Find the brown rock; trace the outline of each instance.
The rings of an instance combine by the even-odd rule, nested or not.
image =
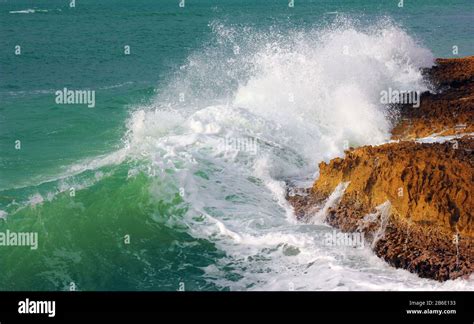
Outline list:
[[[366,146],[347,151],[345,158],[337,158],[319,165],[320,176],[311,188],[301,194],[288,198],[294,207],[298,219],[304,220],[319,207],[341,182],[350,182],[339,204],[328,211],[326,221],[331,225],[347,232],[362,231],[367,241],[371,242],[374,252],[393,266],[404,268],[423,277],[444,280],[469,276],[474,270],[474,202],[472,196],[474,189],[474,136],[466,136],[442,143],[423,144],[413,141],[401,141],[374,147]],[[440,59],[437,66],[425,72],[439,89],[437,94],[423,93],[420,108],[402,107],[401,112],[402,120],[393,131],[393,139],[407,139],[427,136],[437,133],[444,135],[473,132],[474,108],[474,56],[462,59]]]
[[[472,123],[474,119],[474,56],[457,59],[439,59],[436,61],[437,65],[426,72],[426,76],[433,84],[438,89],[436,94],[427,92],[422,94],[420,100],[420,107],[416,108],[410,105],[402,105],[400,111],[401,118],[399,123],[392,131],[393,139],[411,139],[429,136],[433,134],[444,135],[449,135],[474,132],[474,126]]]

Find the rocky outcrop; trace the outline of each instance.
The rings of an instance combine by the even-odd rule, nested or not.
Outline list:
[[[393,266],[404,268],[421,276],[438,280],[445,280],[468,276],[474,271],[474,202],[472,196],[474,189],[474,137],[468,135],[443,142],[429,144],[406,140],[411,138],[428,136],[434,133],[449,134],[469,133],[472,129],[474,106],[474,56],[465,59],[449,60],[438,60],[438,65],[425,73],[438,88],[437,94],[423,93],[420,108],[402,107],[402,120],[393,132],[393,138],[405,140],[377,146],[366,146],[346,151],[345,158],[337,158],[319,165],[320,176],[311,188],[288,198],[294,207],[296,216],[302,221],[310,219],[340,183],[348,183],[339,204],[327,210],[325,222],[346,232],[360,231],[371,245],[375,253]]]
[[[472,122],[474,118],[474,56],[469,57],[460,59],[438,59],[436,66],[431,69],[426,71],[426,77],[432,81],[433,85],[437,89],[437,93],[426,92],[421,95],[419,108],[415,108],[411,105],[402,105],[400,111],[401,119],[397,126],[392,130],[393,139],[411,139],[429,136],[434,134],[439,135],[450,135],[474,132],[474,126]]]

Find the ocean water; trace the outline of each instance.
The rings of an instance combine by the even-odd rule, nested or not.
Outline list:
[[[66,1],[0,1],[0,231],[31,232],[38,233],[38,248],[0,246],[0,290],[140,290],[473,290],[473,279],[460,279],[443,283],[421,278],[404,270],[391,268],[372,253],[368,244],[362,248],[328,246],[323,238],[334,230],[320,221],[298,223],[284,197],[288,186],[308,186],[317,175],[317,163],[342,155],[345,147],[387,142],[395,112],[380,104],[379,91],[390,88],[425,91],[431,86],[422,79],[420,68],[432,66],[435,57],[455,57],[453,46],[457,47],[459,57],[474,54],[474,3],[470,0],[405,1],[404,8],[397,7],[398,1],[296,0],[293,8],[284,0],[187,0],[182,8],[178,1],[166,0],[81,0],[71,9]],[[95,91],[96,106],[55,104],[56,91],[66,88]],[[130,55],[125,55],[124,46],[130,46]],[[20,46],[21,55],[15,55],[16,46]]]

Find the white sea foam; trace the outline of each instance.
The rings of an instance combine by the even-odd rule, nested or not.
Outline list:
[[[210,240],[227,255],[204,270],[209,281],[230,289],[319,290],[474,289],[473,280],[460,280],[443,283],[422,279],[406,271],[392,268],[373,254],[369,247],[358,249],[324,245],[321,234],[334,230],[326,225],[297,223],[285,198],[287,180],[296,179],[303,182],[314,178],[317,164],[343,154],[345,145],[355,146],[388,142],[393,111],[380,103],[380,91],[389,87],[419,91],[428,90],[419,69],[433,65],[433,57],[430,51],[417,44],[405,31],[388,21],[382,21],[367,28],[361,28],[350,22],[339,21],[332,26],[307,30],[279,31],[275,29],[260,31],[215,23],[211,24],[216,41],[191,55],[167,86],[158,88],[155,103],[145,107],[137,107],[129,119],[126,139],[129,158],[149,161],[149,174],[158,180],[149,192],[161,199],[169,188],[182,188],[189,211],[184,219],[169,219],[186,225],[191,235]],[[253,138],[258,144],[258,155],[242,150],[223,151],[222,138]],[[344,192],[342,187],[330,202],[333,206]]]
[[[35,9],[29,8],[27,9],[21,10],[9,11],[10,14],[25,14],[42,13],[46,13],[50,12],[55,11],[61,12],[63,10],[59,9]]]
[[[28,201],[28,205],[34,207],[43,203],[44,201],[44,199],[42,195],[38,193],[37,193],[30,196]]]
[[[23,14],[34,13],[37,11],[34,9],[24,9],[26,10],[10,11],[9,12],[9,13],[14,14]]]
[[[474,133],[465,133],[463,134],[452,135],[446,136],[439,136],[436,134],[434,134],[430,136],[416,139],[416,142],[421,143],[442,143],[455,140],[464,136],[474,136]]]
[[[312,215],[310,219],[307,221],[312,224],[320,224],[324,223],[328,214],[329,209],[338,205],[346,189],[350,182],[343,182],[338,185],[327,199],[323,206]]]

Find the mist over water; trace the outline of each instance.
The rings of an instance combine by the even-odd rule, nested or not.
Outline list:
[[[335,230],[317,219],[309,223],[298,223],[285,197],[287,186],[309,186],[317,175],[317,163],[343,155],[346,147],[388,142],[397,112],[380,102],[380,92],[391,88],[423,92],[431,87],[423,79],[420,69],[433,66],[433,53],[403,27],[385,16],[369,24],[337,13],[332,21],[295,27],[274,23],[263,26],[230,23],[225,20],[211,19],[207,25],[210,35],[186,54],[180,64],[169,68],[156,86],[135,92],[127,88],[127,96],[114,93],[104,102],[111,107],[120,106],[122,110],[107,110],[102,120],[106,122],[109,116],[117,117],[121,126],[110,136],[119,139],[109,150],[63,162],[54,175],[41,173],[30,181],[0,190],[0,216],[7,220],[0,226],[20,230],[37,230],[40,234],[38,252],[18,251],[0,258],[1,269],[8,269],[0,278],[0,289],[67,289],[69,282],[76,282],[79,290],[176,290],[182,281],[188,290],[324,290],[474,289],[473,281],[462,279],[440,283],[389,266],[373,254],[368,243],[362,248],[327,246],[325,236]],[[129,233],[132,244],[125,245],[122,238]],[[74,199],[70,195],[71,186],[76,192]],[[111,89],[123,89],[120,83]],[[98,108],[102,104],[98,90]],[[343,193],[334,193],[334,201]]]

